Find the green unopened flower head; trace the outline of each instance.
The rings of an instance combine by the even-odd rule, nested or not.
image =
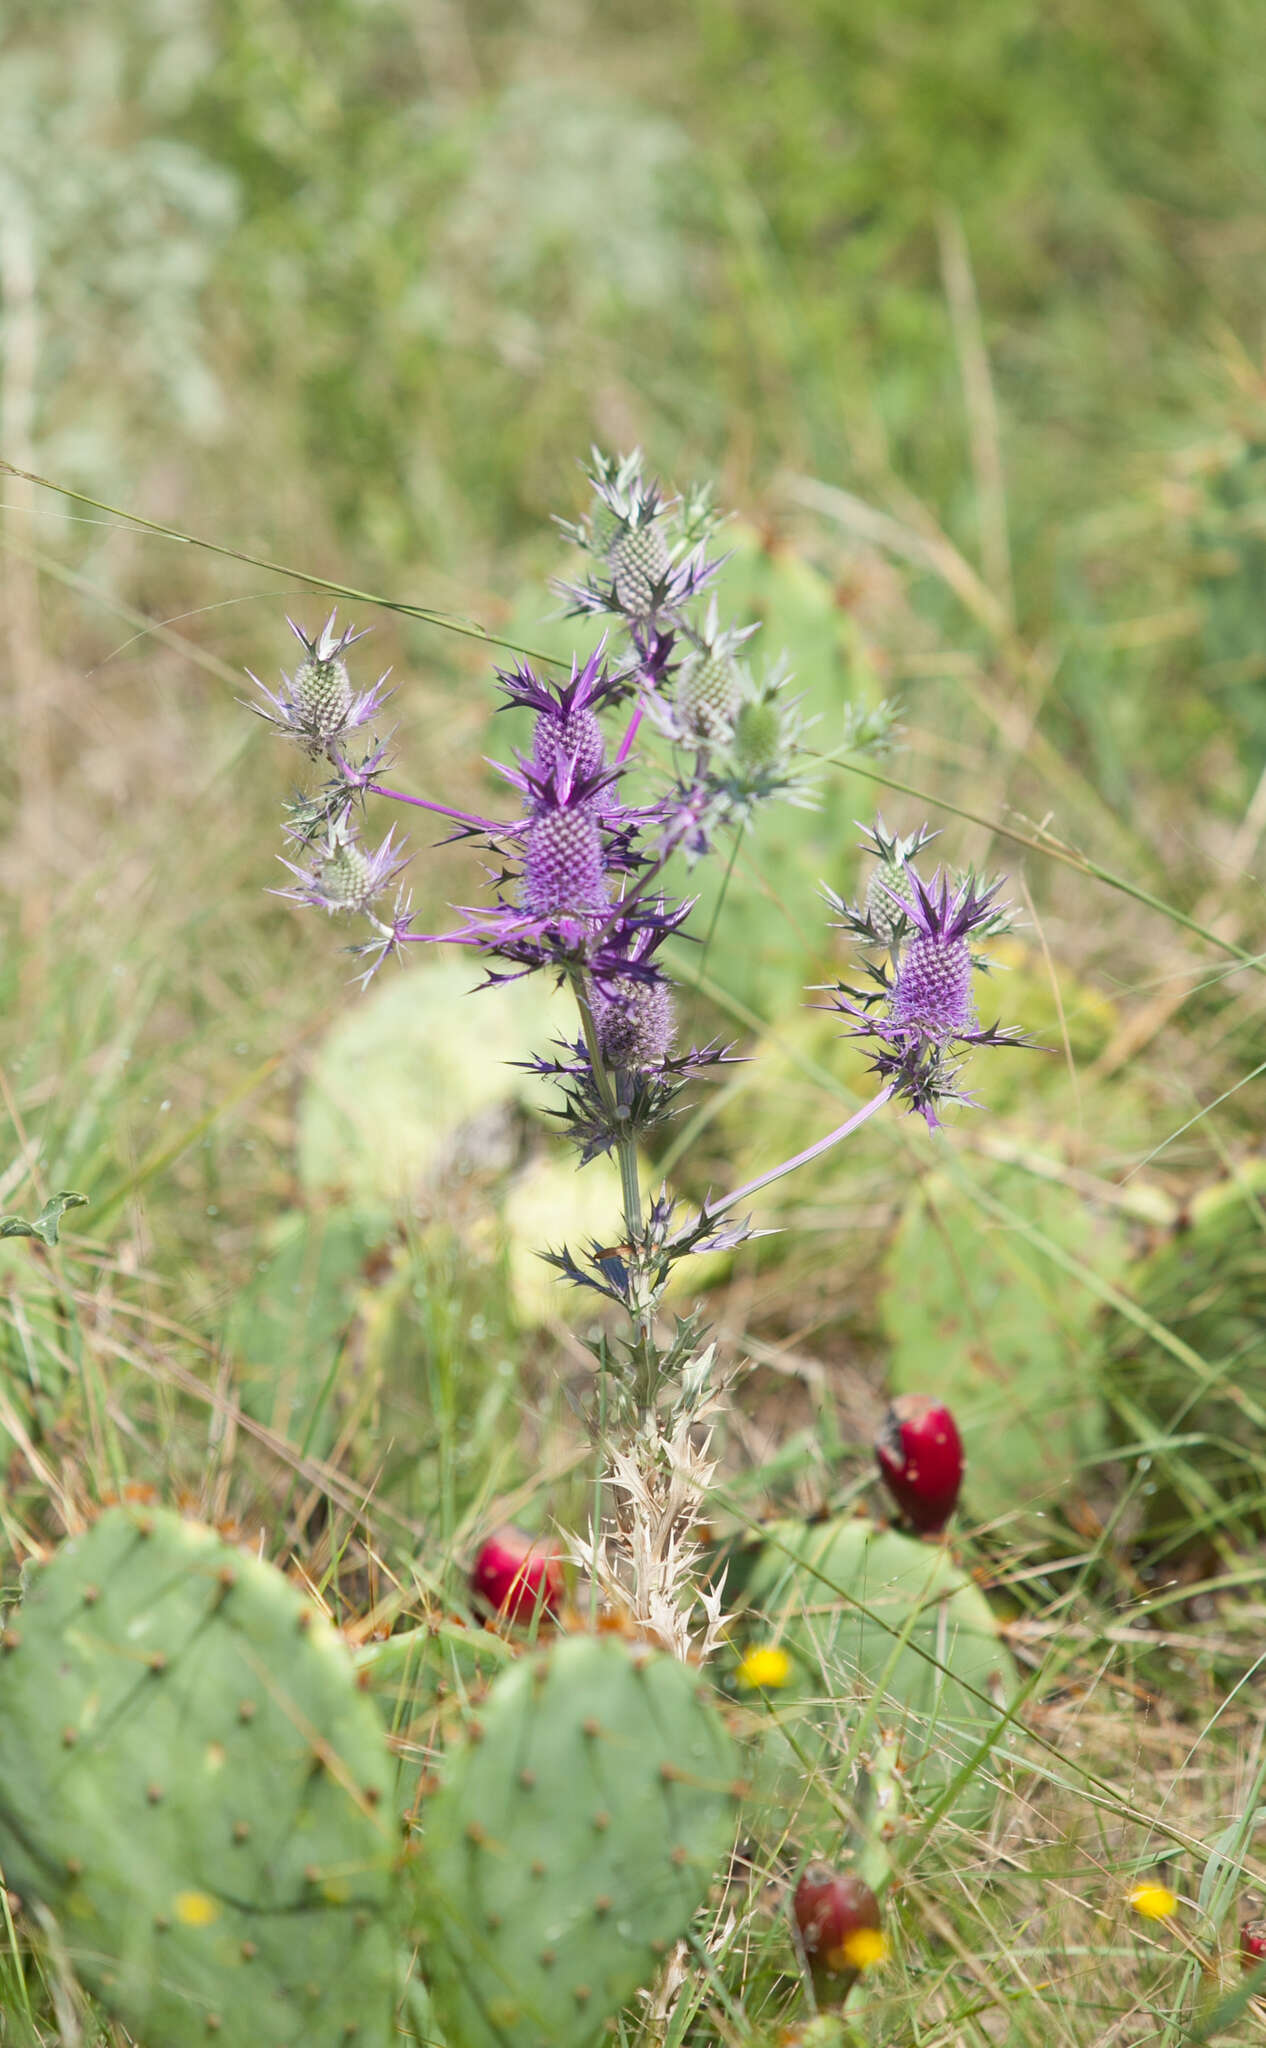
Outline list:
[[[291,680],[291,691],[294,703],[308,731],[315,737],[327,738],[339,732],[344,726],[353,701],[353,692],[347,663],[339,655],[325,660],[316,655],[311,655],[299,664]]]
[[[688,734],[701,741],[724,741],[732,735],[742,700],[742,682],[737,663],[726,649],[719,646],[698,651],[684,661],[677,679],[675,704],[680,724]]]
[[[365,914],[405,864],[405,856],[396,848],[393,828],[376,850],[365,847],[348,820],[344,819],[331,827],[322,843],[302,845],[308,860],[303,864],[282,860],[295,879],[295,887],[276,892],[290,900],[321,909],[330,914]]]
[[[869,878],[865,900],[865,915],[877,938],[888,944],[904,929],[911,885],[904,862],[876,865]]]
[[[656,610],[657,595],[667,578],[671,564],[667,543],[657,524],[648,521],[618,534],[608,553],[617,600],[627,615],[646,618]]]
[[[345,658],[346,650],[365,635],[349,626],[336,632],[336,614],[333,610],[319,632],[313,636],[291,619],[290,626],[303,649],[303,657],[292,678],[283,674],[281,690],[273,692],[248,670],[266,702],[250,706],[281,733],[298,741],[312,759],[324,755],[334,761],[350,735],[376,717],[386,700],[386,673],[367,691],[356,693]]]
[[[744,774],[754,776],[770,771],[777,765],[783,744],[782,721],[777,701],[767,696],[745,702],[739,711],[734,730],[734,752],[737,765]]]

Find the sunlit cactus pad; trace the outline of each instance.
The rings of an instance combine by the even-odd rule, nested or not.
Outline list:
[[[780,1644],[790,1654],[787,1680],[771,1696],[797,1777],[804,1779],[806,1759],[830,1779],[835,1762],[850,1756],[862,1768],[882,1738],[892,1741],[916,1809],[925,1809],[939,1798],[986,1738],[997,1732],[1014,1688],[1013,1667],[983,1594],[944,1550],[854,1516],[817,1526],[785,1521],[771,1525],[744,1588],[750,1609],[747,1637]],[[993,1751],[956,1795],[955,1816],[963,1822],[991,1806],[999,1756]]]
[[[395,1953],[389,1912],[397,1840],[388,1807],[389,1763],[379,1722],[330,1626],[277,1570],[224,1544],[214,1532],[164,1512],[114,1508],[32,1575],[31,1593],[4,1633],[0,1669],[0,1858],[8,1885],[52,1911],[77,1974],[148,2048],[178,2048],[213,2038],[224,2048],[324,2048],[345,2042],[375,2048],[390,2038]]]
[[[734,1828],[734,1749],[696,1674],[675,1660],[610,1639],[572,1637],[519,1663],[496,1682],[423,1814],[423,1846],[416,1865],[422,1963],[446,2038],[463,2048],[583,2048],[602,2037],[606,2019],[654,1976],[659,1959],[685,1930],[731,1840]]]

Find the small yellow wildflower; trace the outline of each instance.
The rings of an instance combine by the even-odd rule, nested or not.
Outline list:
[[[849,1968],[863,1971],[885,1961],[889,1953],[889,1945],[885,1934],[877,1928],[856,1928],[846,1937],[839,1949],[833,1951],[826,1957],[830,1967],[837,1971]]]
[[[791,1672],[791,1661],[787,1651],[775,1645],[752,1647],[742,1658],[736,1673],[738,1685],[748,1689],[779,1689],[787,1683]]]
[[[175,1896],[175,1917],[184,1925],[191,1927],[200,1927],[213,1924],[220,1916],[220,1907],[214,1898],[205,1893],[197,1891],[183,1891]]]
[[[1176,1910],[1178,1902],[1176,1894],[1166,1886],[1153,1882],[1137,1884],[1128,1894],[1128,1902],[1140,1915],[1153,1920],[1160,1920],[1170,1917]]]

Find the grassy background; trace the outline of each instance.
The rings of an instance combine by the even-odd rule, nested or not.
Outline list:
[[[980,1113],[936,1143],[893,1123],[767,1199],[782,1232],[712,1273],[711,1319],[757,1362],[728,1432],[727,1487],[745,1515],[847,1495],[889,1387],[949,1384],[971,1420],[973,1559],[1002,1599],[1033,1690],[1024,1776],[987,1830],[940,1853],[907,1895],[905,1939],[862,2027],[874,2041],[1179,2042],[1219,1932],[1193,1905],[1181,1931],[1127,1928],[1126,1883],[1159,1867],[1193,1900],[1210,1841],[1256,1797],[1261,1435],[1260,973],[1235,957],[1258,946],[1264,750],[1266,15],[1249,0],[985,0],[965,13],[926,1],[464,6],[457,0],[15,0],[0,31],[0,454],[85,493],[226,547],[562,647],[542,581],[561,564],[548,515],[580,508],[578,456],[639,441],[670,481],[708,474],[742,515],[726,597],[790,650],[829,755],[848,695],[903,701],[902,795],[830,767],[817,814],[783,815],[742,851],[693,1015],[761,1053],[700,1111],[666,1163],[685,1192],[753,1171],[827,1127],[865,1082],[801,991],[842,971],[814,885],[852,886],[854,817],[937,822],[953,859],[1007,867],[1027,917],[996,1002],[1054,1050],[979,1063]],[[296,1566],[351,1620],[454,1557],[491,1516],[579,1522],[588,1484],[567,1398],[588,1372],[570,1304],[540,1283],[529,1248],[600,1206],[599,1176],[553,1166],[538,1109],[480,1050],[451,976],[386,983],[359,1013],[333,933],[267,897],[290,762],[239,706],[246,663],[268,679],[286,658],[285,609],[316,625],[327,601],[281,572],[176,544],[10,476],[3,490],[4,800],[3,1207],[31,1213],[48,1187],[87,1192],[64,1255],[1,1246],[3,1518],[14,1561],[127,1485],[190,1501]],[[487,648],[362,604],[376,628],[363,667],[396,665],[401,780],[435,791],[486,794]],[[424,858],[415,881],[436,913],[471,887],[460,849]],[[1221,938],[1219,945],[1086,870],[1089,861]],[[508,1058],[542,1025],[531,1006],[502,1025]]]

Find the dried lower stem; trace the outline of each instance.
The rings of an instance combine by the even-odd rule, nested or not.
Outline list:
[[[698,1571],[703,1549],[694,1537],[716,1471],[711,1428],[697,1441],[698,1426],[716,1413],[725,1389],[705,1386],[711,1361],[710,1351],[695,1362],[668,1417],[650,1410],[626,1444],[606,1446],[604,1486],[612,1505],[606,1527],[571,1539],[572,1556],[590,1579],[604,1605],[628,1618],[637,1630],[683,1660],[702,1662],[712,1655],[721,1637],[721,1588],[705,1590]]]

